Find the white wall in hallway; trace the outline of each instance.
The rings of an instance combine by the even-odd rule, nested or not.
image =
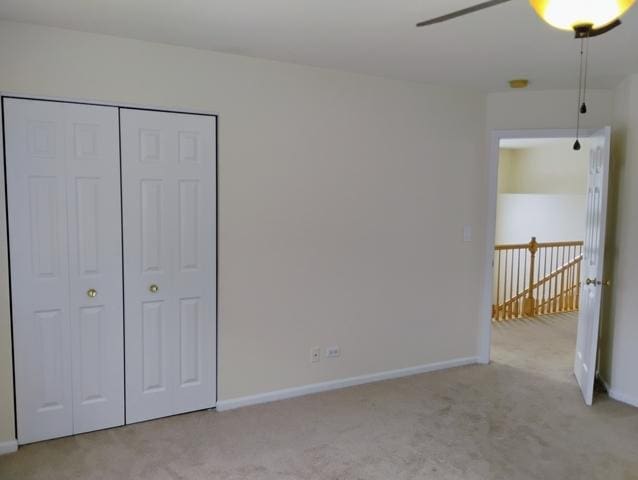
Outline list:
[[[214,111],[219,112],[219,396],[220,400],[476,355],[479,291],[485,245],[485,188],[481,180],[484,163],[484,95],[468,91],[410,83],[126,39],[0,21],[0,91]],[[13,438],[11,377],[5,236],[0,234],[0,440]],[[341,346],[341,357],[310,364],[310,349],[315,346]],[[463,225],[474,226],[474,242],[463,243]],[[4,208],[0,208],[0,228],[4,226]]]
[[[584,240],[586,195],[554,194],[498,194],[496,237],[496,244],[528,243],[532,236],[536,236],[538,242],[546,242],[580,240]]]
[[[501,148],[499,160],[499,192],[497,200],[496,243],[527,243],[533,235],[541,242],[584,240],[586,191],[587,187],[587,167],[589,160],[589,140],[582,139],[583,150],[577,152],[572,149],[573,139],[553,139],[544,141],[536,146],[521,148]]]

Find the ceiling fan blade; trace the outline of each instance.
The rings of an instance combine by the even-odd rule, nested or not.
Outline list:
[[[443,22],[462,16],[469,14],[501,4],[511,1],[512,0],[489,0],[454,12],[417,23],[416,27],[421,27],[425,26],[439,23]]]

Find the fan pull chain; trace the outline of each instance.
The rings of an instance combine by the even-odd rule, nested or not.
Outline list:
[[[580,52],[579,75],[578,91],[577,114],[576,139],[572,149],[577,151],[581,149],[581,145],[579,140],[580,126],[580,120],[581,110],[583,102],[583,65],[584,43],[584,38],[581,38]]]
[[[588,74],[589,52],[589,43],[590,35],[589,37],[589,30],[585,39],[585,61],[583,87],[582,104],[580,108],[580,114],[586,114],[587,112],[586,98],[587,90]]]

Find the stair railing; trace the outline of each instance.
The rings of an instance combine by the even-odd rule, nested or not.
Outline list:
[[[583,255],[583,241],[574,241],[539,243],[533,236],[528,244],[496,245],[494,260],[494,282],[492,316],[493,320],[504,320],[578,310],[580,289],[581,266]]]

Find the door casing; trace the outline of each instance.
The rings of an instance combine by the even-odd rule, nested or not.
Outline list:
[[[491,345],[492,321],[491,315],[492,299],[493,266],[492,265],[495,242],[496,218],[498,187],[498,175],[500,142],[504,139],[549,138],[563,138],[572,139],[576,137],[576,129],[523,129],[521,130],[493,130],[490,134],[488,149],[488,195],[487,199],[486,248],[484,260],[484,269],[482,300],[480,304],[480,327],[478,341],[479,363],[486,364],[490,363]],[[581,138],[591,137],[599,128],[592,129],[581,129],[580,134]]]

